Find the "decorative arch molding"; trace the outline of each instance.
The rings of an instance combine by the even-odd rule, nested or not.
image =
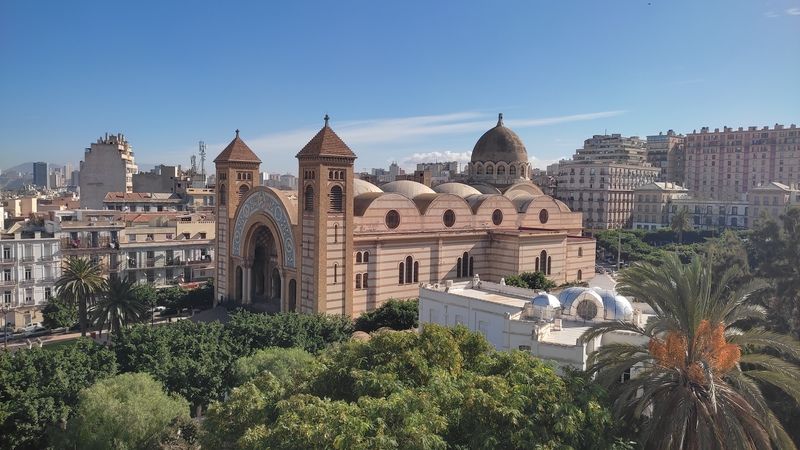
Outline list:
[[[295,254],[296,247],[288,213],[282,203],[266,190],[256,190],[246,197],[238,209],[234,226],[232,242],[232,257],[242,257],[244,253],[243,249],[246,239],[247,226],[250,219],[259,214],[264,214],[270,218],[276,226],[283,249],[283,263],[286,268],[296,269]]]

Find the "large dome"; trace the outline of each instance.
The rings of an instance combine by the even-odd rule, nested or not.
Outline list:
[[[528,156],[527,151],[519,136],[510,129],[503,125],[502,113],[500,114],[497,125],[483,134],[474,147],[471,157],[471,162],[493,162],[520,163],[528,163]]]

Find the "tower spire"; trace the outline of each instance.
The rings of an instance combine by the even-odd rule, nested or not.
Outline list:
[[[499,113],[498,116],[498,121],[497,126],[503,126],[503,113]]]
[[[238,128],[235,130],[236,138],[240,137],[239,136],[239,131],[241,131]]]
[[[328,114],[326,113],[324,117],[324,126],[327,127],[329,126],[329,119],[330,119]]]

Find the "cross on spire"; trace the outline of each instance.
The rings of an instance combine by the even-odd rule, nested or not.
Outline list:
[[[237,139],[239,136],[239,131],[241,130],[237,129],[235,131]]]

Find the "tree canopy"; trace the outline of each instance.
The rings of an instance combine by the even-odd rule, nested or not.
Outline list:
[[[204,423],[206,446],[210,448],[401,449],[488,448],[616,448],[614,424],[602,401],[602,392],[573,373],[561,379],[551,367],[523,352],[496,352],[481,335],[461,327],[450,329],[428,324],[421,332],[377,332],[367,341],[350,341],[324,350],[317,357],[320,369],[305,371],[284,384],[269,370],[233,390],[228,400],[211,406]]]
[[[512,275],[505,277],[505,281],[506,285],[530,289],[548,291],[556,287],[556,283],[547,278],[545,274],[541,272],[524,272],[517,275]]]
[[[109,350],[86,339],[81,339],[55,349],[39,348],[9,352],[0,351],[0,437],[0,448],[33,449],[46,448],[48,430],[61,426],[68,420],[78,400],[78,393],[96,381],[115,374],[117,370],[114,354]]]
[[[189,417],[189,406],[187,401],[181,397],[165,393],[163,386],[149,375],[141,373],[126,373],[102,380],[80,392],[74,418],[70,421],[65,434],[64,446],[89,450],[122,449],[140,449],[156,445],[176,419]]]
[[[414,328],[418,327],[418,299],[404,300],[390,299],[375,310],[363,314],[355,321],[355,330],[359,331],[370,332],[386,327],[396,330],[402,330]]]
[[[51,329],[60,328],[69,328],[75,325],[78,320],[77,309],[74,303],[59,295],[49,299],[42,313],[44,326]]]

